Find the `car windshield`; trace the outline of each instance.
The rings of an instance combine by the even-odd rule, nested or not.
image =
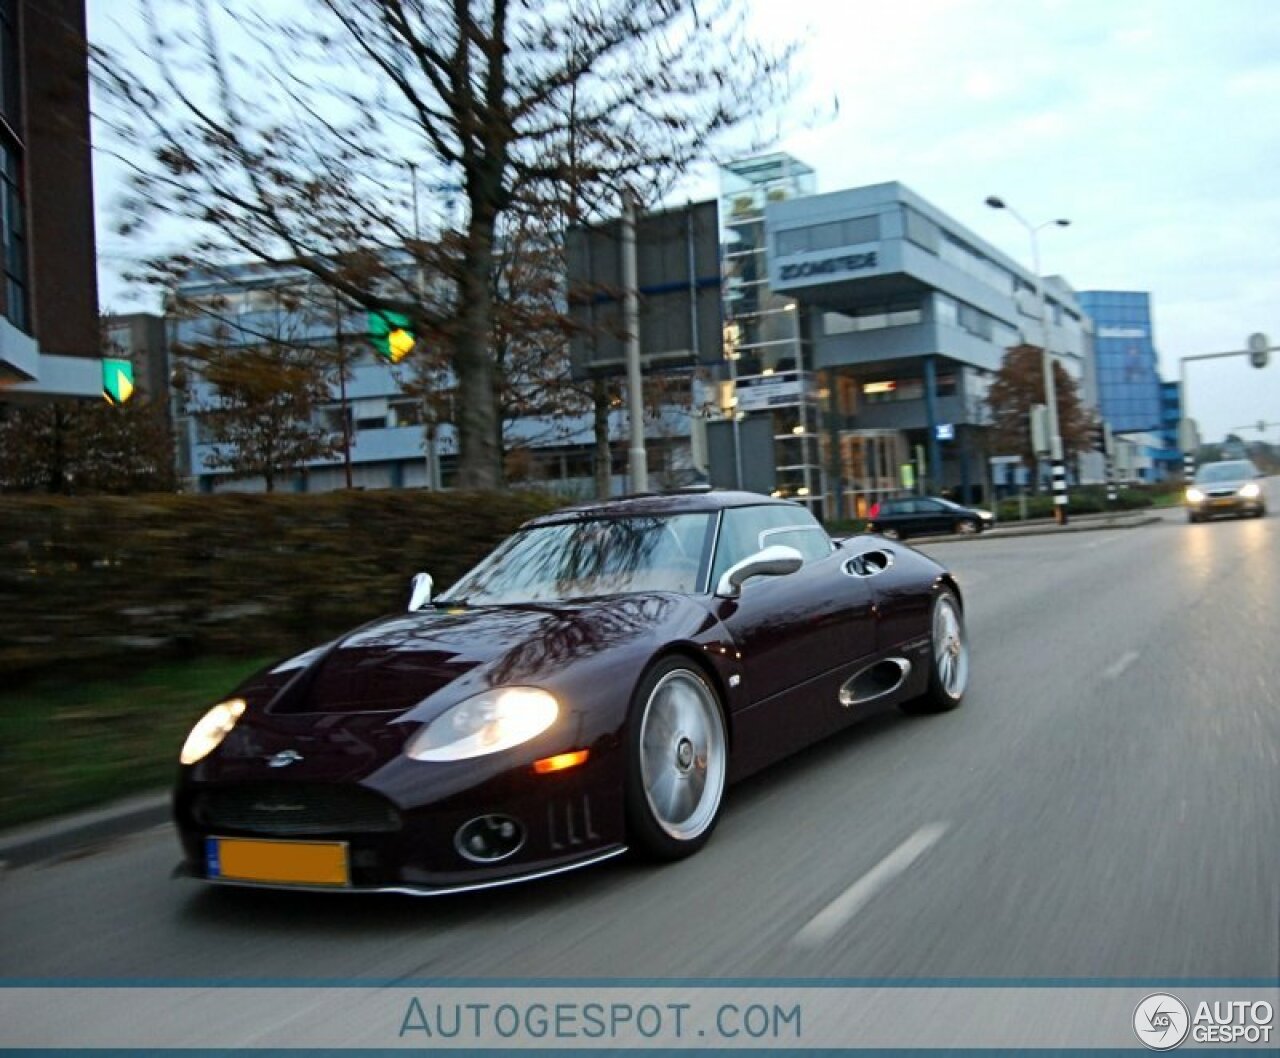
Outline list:
[[[1252,478],[1256,472],[1254,467],[1250,462],[1235,461],[1210,464],[1203,466],[1195,476],[1195,480],[1199,483],[1209,484],[1219,482],[1229,482]]]
[[[703,582],[702,564],[714,517],[710,512],[673,515],[598,519],[538,526],[513,534],[437,601],[444,604],[492,605],[565,600],[650,591],[696,592]]]

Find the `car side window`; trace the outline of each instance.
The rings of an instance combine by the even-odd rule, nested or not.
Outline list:
[[[943,510],[943,505],[934,500],[924,499],[914,501],[918,513],[936,513]]]
[[[790,525],[781,527],[765,529],[762,534],[763,546],[782,545],[792,547],[800,552],[806,563],[824,557],[832,551],[830,539],[820,526]]]
[[[811,514],[802,508],[775,504],[752,507],[732,508],[724,510],[711,580],[713,588],[726,570],[736,563],[768,546],[779,544],[794,547],[800,551],[806,562],[829,554],[833,548],[826,532]]]

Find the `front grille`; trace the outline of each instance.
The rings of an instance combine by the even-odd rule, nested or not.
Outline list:
[[[273,835],[307,835],[398,831],[401,825],[400,815],[394,806],[381,797],[359,787],[277,783],[273,784],[250,784],[205,791],[197,794],[193,802],[192,813],[196,822],[207,830],[231,830]]]

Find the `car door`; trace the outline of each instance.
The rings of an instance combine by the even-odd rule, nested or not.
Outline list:
[[[883,501],[880,516],[877,520],[877,525],[882,529],[892,529],[904,534],[910,531],[913,508],[911,500],[899,500]]]
[[[838,689],[860,660],[876,650],[872,586],[841,571],[851,553],[833,547],[825,532],[806,510],[777,506],[727,509],[723,514],[712,581],[713,587],[728,566],[774,543],[797,547],[807,559],[803,567],[790,575],[752,578],[736,599],[716,598],[715,613],[732,636],[742,668],[741,705],[734,722],[740,766],[748,770],[797,748],[847,722],[849,714],[839,703]]]
[[[926,533],[936,533],[945,531],[950,528],[951,520],[951,515],[944,505],[932,499],[920,498],[915,501],[916,515],[916,522],[919,532]]]

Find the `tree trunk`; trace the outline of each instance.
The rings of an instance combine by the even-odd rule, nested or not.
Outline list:
[[[597,499],[606,500],[611,497],[612,457],[609,432],[609,416],[611,404],[608,388],[604,380],[594,379],[592,385],[593,407],[593,421],[595,448],[594,461],[594,474]]]
[[[455,342],[455,367],[458,385],[457,420],[459,454],[458,481],[462,488],[496,489],[502,485],[500,426],[496,397],[495,374],[490,349],[493,313],[490,273],[492,266],[494,217],[472,214],[460,285],[461,310]]]

